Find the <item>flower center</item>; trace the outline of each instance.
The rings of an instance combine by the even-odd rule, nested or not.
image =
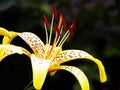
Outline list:
[[[51,26],[49,26],[49,24],[46,16],[44,14],[43,17],[44,23],[46,35],[46,45],[48,45],[47,49],[44,56],[45,56],[45,59],[48,59],[51,55],[53,51],[55,48],[56,47],[62,47],[63,44],[69,36],[69,34],[72,38],[74,34],[73,35],[73,31],[75,28],[75,22],[74,18],[72,21],[72,25],[67,27],[64,19],[62,14],[59,15],[59,23],[58,24],[54,22],[57,18],[58,17],[57,13],[56,8],[54,5],[52,8],[53,15],[52,16]],[[53,29],[57,30],[56,31],[56,34],[53,42],[51,46],[53,46],[50,48],[51,41],[52,33]],[[63,36],[62,38],[61,36],[63,32],[63,30],[66,30],[66,32]],[[48,38],[48,31],[47,31],[50,27],[50,32],[50,33]],[[56,55],[57,53],[58,52],[60,48],[56,51]],[[49,47],[50,49],[49,51]]]

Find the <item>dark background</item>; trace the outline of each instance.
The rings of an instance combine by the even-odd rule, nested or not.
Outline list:
[[[49,18],[47,19],[51,20],[52,13],[51,12],[51,6],[54,5],[56,6],[59,13],[63,13],[65,19],[67,23],[67,24],[71,24],[72,17],[73,18],[75,18],[77,23],[73,38],[69,38],[63,46],[63,49],[80,49],[86,51],[96,57],[100,59],[103,63],[105,67],[108,78],[107,82],[102,84],[99,80],[99,76],[97,66],[92,62],[88,60],[78,60],[66,63],[65,64],[77,66],[78,67],[85,72],[89,80],[91,88],[91,90],[120,90],[120,76],[119,71],[120,73],[120,66],[119,68],[120,62],[119,63],[120,57],[120,25],[120,0],[43,0],[0,0],[0,27],[4,27],[10,31],[25,32],[27,31],[32,32],[36,34],[44,41],[45,41],[45,35],[42,17],[43,13],[44,14]],[[16,55],[18,54],[9,56],[3,60],[0,64],[0,90],[23,90],[27,84],[31,81],[32,77],[32,74],[31,63],[28,57],[24,55]],[[58,71],[53,78],[48,75],[45,82],[43,87],[42,90],[80,90],[80,86],[79,86],[77,81],[70,73],[63,71]],[[22,46],[26,48],[31,49],[18,37],[11,43]],[[2,36],[0,36],[0,39],[2,39]]]

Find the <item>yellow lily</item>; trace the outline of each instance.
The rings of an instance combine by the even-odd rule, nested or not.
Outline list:
[[[45,15],[43,15],[44,22],[46,34],[46,44],[43,43],[39,37],[34,34],[30,32],[25,32],[21,33],[13,32],[11,33],[14,33],[11,38],[5,36],[3,39],[3,43],[5,44],[0,45],[0,61],[1,61],[7,56],[16,53],[21,54],[25,54],[30,57],[32,65],[33,77],[33,87],[34,85],[35,89],[40,90],[42,87],[46,77],[47,73],[50,72],[52,76],[53,75],[54,75],[57,70],[65,70],[73,74],[76,78],[81,86],[82,90],[88,90],[90,89],[88,80],[85,74],[78,68],[73,66],[65,65],[61,65],[62,63],[73,60],[78,59],[83,59],[83,60],[87,59],[92,61],[96,63],[98,66],[99,71],[100,75],[100,80],[101,82],[105,82],[107,79],[104,67],[101,61],[84,51],[80,50],[62,50],[62,46],[64,42],[65,42],[69,35],[72,36],[73,36],[73,30],[75,26],[75,22],[73,19],[72,24],[72,25],[67,27],[66,25],[62,14],[60,14],[59,21],[58,25],[53,21],[57,19],[57,14],[56,9],[53,5],[52,9],[53,11],[52,21],[51,22],[51,26],[49,26],[47,19]],[[11,41],[16,35],[17,35],[23,39],[31,48],[33,51],[32,55],[29,51],[22,47],[9,44]],[[53,23],[54,25],[54,29],[56,29],[56,34],[52,45],[51,46],[51,42],[53,27]],[[50,27],[50,34],[48,38],[48,35],[47,29],[49,29]],[[63,36],[63,30],[66,30],[66,32]]]

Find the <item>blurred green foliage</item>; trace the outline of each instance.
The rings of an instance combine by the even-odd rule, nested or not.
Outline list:
[[[119,68],[120,52],[120,1],[118,0],[43,0],[0,0],[0,27],[3,27],[9,30],[17,31],[19,32],[24,31],[28,31],[36,33],[43,41],[45,41],[44,30],[42,16],[44,13],[48,18],[50,22],[52,14],[51,11],[51,7],[52,5],[56,5],[58,12],[63,14],[67,24],[71,24],[72,17],[73,18],[75,18],[77,23],[73,38],[69,38],[65,44],[64,43],[63,49],[73,48],[74,49],[81,49],[86,51],[98,58],[102,61],[106,68],[106,71],[108,75],[108,82],[104,84],[100,84],[99,81],[98,71],[96,66],[90,62],[87,62],[83,60],[79,61],[80,64],[78,64],[78,60],[74,61],[75,65],[83,69],[89,78],[91,87],[91,90],[119,90],[120,88],[120,81],[119,75],[117,69]],[[30,61],[28,65],[26,61],[13,60],[13,61],[4,60],[0,65],[0,72],[3,74],[0,74],[0,87],[5,89],[1,89],[3,90],[11,89],[13,90],[23,90],[23,89],[31,79],[31,72],[29,66],[30,68]],[[79,90],[80,86],[76,86],[76,82],[70,74],[68,78],[68,74],[70,73],[64,72],[59,72],[51,79],[50,80],[48,76],[44,87],[43,85],[43,90],[56,90]],[[20,62],[25,65],[20,70],[21,66],[21,65],[16,66],[16,62]],[[21,41],[17,42],[17,38],[13,43],[22,43]],[[17,76],[12,74],[14,71],[17,72]],[[67,63],[73,65],[73,62],[69,63]],[[22,78],[20,82],[18,78]],[[11,56],[11,58],[16,58],[13,56]],[[11,62],[15,62],[13,63],[11,65]],[[17,67],[18,71],[15,68]],[[17,78],[18,80],[15,79]],[[22,77],[21,76],[22,73]]]

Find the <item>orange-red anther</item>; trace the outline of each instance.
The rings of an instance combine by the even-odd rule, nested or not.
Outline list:
[[[43,19],[47,29],[49,28],[49,24],[46,16],[44,15],[43,14]]]
[[[76,23],[74,18],[72,21],[72,25],[68,27],[68,28],[70,32],[70,36],[73,37],[74,36],[74,32],[72,31],[75,29]]]
[[[72,28],[71,27],[71,26],[68,27],[70,34],[71,35],[69,36],[74,37],[74,33]]]
[[[55,6],[52,6],[52,11],[55,18],[56,20],[58,16],[57,14],[57,11]]]
[[[56,30],[58,37],[60,34],[60,30],[57,24],[55,23],[54,22],[54,26]]]
[[[72,25],[71,26],[73,30],[74,30],[76,26],[76,22],[74,18],[72,21]]]
[[[64,30],[67,30],[68,29],[66,25],[66,23],[63,17],[62,18],[62,23]]]

